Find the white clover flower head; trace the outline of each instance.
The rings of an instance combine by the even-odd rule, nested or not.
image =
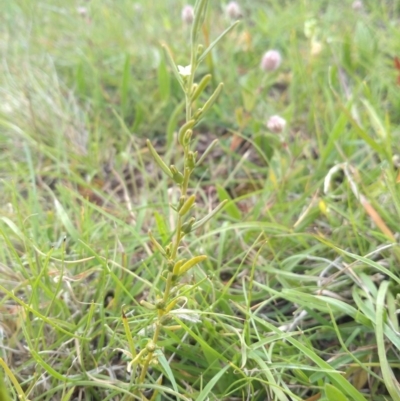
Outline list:
[[[281,117],[277,115],[273,115],[268,119],[267,124],[266,124],[269,130],[274,133],[280,133],[285,129],[286,125],[286,120]]]
[[[353,2],[352,5],[353,10],[357,11],[361,11],[363,8],[363,4],[361,0],[357,0]]]
[[[183,7],[181,14],[182,21],[187,24],[191,24],[193,22],[194,18],[194,9],[191,5],[187,5]]]
[[[186,66],[184,67],[179,65],[177,66],[179,74],[184,77],[186,77],[191,75],[191,65]]]
[[[232,1],[228,3],[226,7],[226,12],[230,19],[237,19],[241,17],[242,15],[241,9],[237,1]]]
[[[280,64],[281,66],[282,58],[280,52],[276,50],[269,50],[263,55],[260,66],[262,70],[267,71],[273,71],[279,68]]]
[[[86,16],[88,12],[87,8],[82,6],[78,6],[80,7],[76,7],[78,8],[76,9],[79,15],[80,14],[82,16]]]

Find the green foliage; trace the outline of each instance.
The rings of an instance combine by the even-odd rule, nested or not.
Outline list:
[[[180,14],[184,1],[94,0],[90,2],[17,0],[0,2],[0,50],[3,62],[0,66],[0,178],[2,199],[0,210],[0,400],[60,401],[85,400],[266,400],[283,401],[338,400],[383,401],[399,399],[399,265],[398,228],[400,224],[400,93],[394,57],[400,57],[398,25],[399,3],[394,1],[365,1],[361,11],[353,10],[351,2],[319,1],[241,0],[242,21],[238,24],[224,11],[228,1],[196,1],[194,24],[183,24]],[[283,65],[268,73],[260,69],[261,56],[269,49],[280,50]],[[271,132],[265,124],[271,115],[282,115],[288,123],[281,133]]]

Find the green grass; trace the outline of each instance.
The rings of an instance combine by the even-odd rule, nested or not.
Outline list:
[[[363,12],[353,11],[350,1],[241,1],[244,17],[240,25],[228,34],[200,67],[197,79],[210,72],[214,77],[207,94],[222,80],[225,90],[212,110],[196,128],[194,138],[200,154],[216,137],[220,141],[190,182],[197,192],[196,217],[201,218],[224,198],[230,201],[222,212],[184,242],[184,253],[208,255],[208,260],[188,273],[185,313],[175,313],[173,323],[179,330],[164,330],[158,345],[159,364],[153,367],[144,386],[148,396],[156,389],[158,400],[176,400],[377,401],[400,400],[399,273],[400,249],[397,244],[400,221],[400,91],[393,59],[400,56],[398,1],[365,0]],[[165,262],[159,254],[153,254],[148,235],[149,228],[164,246],[168,241],[174,212],[168,207],[180,196],[151,159],[145,143],[149,138],[165,159],[181,167],[173,139],[184,120],[181,89],[173,74],[160,44],[167,43],[178,65],[189,65],[189,28],[181,23],[182,1],[93,0],[89,2],[50,0],[0,1],[0,172],[2,201],[0,205],[0,370],[4,371],[4,386],[0,383],[0,401],[7,400],[3,387],[7,387],[12,399],[38,400],[133,400],[133,375],[126,373],[131,348],[122,317],[124,312],[136,347],[146,346],[155,314],[139,304],[142,299],[152,302],[162,293]],[[231,23],[224,13],[225,2],[211,1],[200,42],[212,41]],[[259,68],[261,57],[268,49],[279,49],[284,60],[278,71],[266,73]],[[265,123],[275,113],[288,120],[284,134],[268,133]],[[305,26],[315,25],[314,38],[305,36]],[[311,54],[313,42],[322,45],[319,54]],[[242,138],[242,144],[232,152],[234,137]],[[87,16],[78,14],[77,6],[87,6]],[[341,163],[343,168],[329,176],[331,169]]]

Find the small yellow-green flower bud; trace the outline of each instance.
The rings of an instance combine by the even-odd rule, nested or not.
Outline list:
[[[199,58],[203,52],[204,48],[205,47],[201,44],[200,43],[197,47],[197,58]]]
[[[179,211],[179,215],[182,216],[186,215],[189,211],[193,205],[195,201],[195,195],[191,195],[185,202],[182,206]]]
[[[172,174],[172,178],[177,184],[181,184],[183,182],[184,178],[182,173],[180,173],[174,165],[171,165],[170,168],[170,170]]]
[[[191,119],[183,125],[182,126],[179,131],[178,134],[178,139],[179,143],[183,145],[183,142],[184,136],[188,130],[192,129],[194,126],[196,122],[196,120],[195,119]]]
[[[193,132],[191,129],[188,129],[185,133],[183,137],[182,145],[184,146],[188,146],[190,142]]]
[[[169,272],[172,272],[173,268],[175,264],[173,260],[169,259],[167,262],[167,268]]]
[[[155,305],[156,309],[164,309],[165,307],[165,302],[161,299],[160,299],[156,301]]]
[[[182,225],[181,230],[183,234],[189,234],[191,232],[194,222],[195,224],[196,219],[193,217],[188,221],[186,222]]]
[[[193,170],[196,164],[196,160],[195,153],[193,151],[189,151],[188,153],[187,160],[187,168],[188,166],[190,170]]]
[[[180,267],[186,262],[186,259],[184,259],[177,261],[174,265],[173,270],[173,274],[178,274],[179,272]]]
[[[146,349],[149,353],[153,353],[156,349],[156,345],[151,341],[146,345]]]

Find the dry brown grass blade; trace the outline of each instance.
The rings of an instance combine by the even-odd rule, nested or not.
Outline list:
[[[324,191],[326,194],[329,190],[331,180],[333,176],[337,171],[341,170],[344,172],[349,184],[352,191],[357,200],[360,202],[364,209],[376,225],[392,242],[396,242],[394,235],[378,213],[368,201],[366,197],[359,190],[354,177],[357,173],[356,169],[351,165],[347,163],[342,163],[337,165],[330,169],[325,179],[324,186]]]
[[[360,201],[365,210],[374,222],[379,229],[393,242],[397,242],[393,234],[381,217],[363,195],[360,196]]]

